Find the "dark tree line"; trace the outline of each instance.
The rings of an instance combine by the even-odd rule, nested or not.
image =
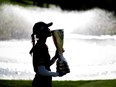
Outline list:
[[[115,11],[116,13],[116,0],[33,0],[35,6],[37,2],[38,7],[39,6],[41,6],[45,3],[49,5],[50,4],[58,5],[59,6],[63,9],[68,10],[84,10],[89,9],[94,7],[98,7],[104,9],[106,9],[110,11]]]
[[[85,10],[90,9],[94,7],[98,7],[104,9],[106,9],[110,11],[115,11],[116,14],[116,0],[27,0],[29,1],[33,1],[33,5],[42,6],[50,7],[49,6],[49,4],[52,4],[60,6],[62,9],[67,10]],[[17,0],[15,1],[21,2],[25,1],[23,0]]]

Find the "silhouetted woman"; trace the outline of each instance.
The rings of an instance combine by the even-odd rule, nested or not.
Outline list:
[[[32,37],[33,47],[30,52],[30,53],[33,57],[33,65],[35,73],[35,76],[32,83],[32,87],[52,87],[52,75],[53,77],[60,76],[58,72],[51,72],[50,67],[56,60],[58,57],[58,55],[57,50],[54,57],[50,60],[50,56],[48,50],[48,46],[47,48],[46,42],[47,38],[51,36],[51,32],[49,28],[47,28],[53,24],[52,22],[47,24],[43,22],[37,22],[33,27],[33,32]],[[34,40],[36,39],[37,41]],[[36,41],[36,45],[35,43]]]

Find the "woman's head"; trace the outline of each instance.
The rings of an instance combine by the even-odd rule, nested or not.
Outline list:
[[[36,35],[37,38],[46,37],[47,37],[51,36],[51,32],[49,28],[53,23],[52,22],[47,24],[43,22],[39,22],[35,23],[35,25],[33,27],[33,34]]]
[[[33,27],[33,34],[31,35],[32,39],[33,47],[35,44],[35,35],[36,37],[37,38],[46,38],[51,36],[51,32],[49,28],[53,23],[51,22],[47,24],[43,22],[39,22],[35,23],[35,25]]]

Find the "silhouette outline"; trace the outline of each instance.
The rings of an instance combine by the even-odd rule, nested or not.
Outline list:
[[[50,68],[51,65],[54,64],[58,57],[59,56],[57,50],[56,51],[55,55],[51,60],[50,57],[48,50],[48,45],[47,47],[46,42],[47,38],[51,36],[51,32],[49,28],[53,23],[52,22],[48,23],[49,24],[40,21],[40,22],[35,23],[35,25],[33,27],[33,34],[31,35],[32,39],[33,46],[31,50],[30,51],[31,56],[32,54],[33,60],[33,66],[35,74],[35,76],[32,82],[32,87],[52,87],[52,77],[60,76],[60,77],[66,74],[63,73],[55,72],[53,72],[51,71]],[[36,40],[37,38],[37,42]]]

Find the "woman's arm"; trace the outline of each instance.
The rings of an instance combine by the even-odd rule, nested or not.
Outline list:
[[[54,65],[54,63],[57,59],[58,58],[54,56],[50,61],[50,67],[53,63]]]
[[[50,67],[53,63],[54,65],[54,63],[57,59],[59,56],[57,49],[55,55],[51,60],[50,63]]]
[[[59,76],[59,73],[57,72],[52,72],[46,69],[45,66],[41,65],[42,66],[38,66],[38,72],[40,75],[47,76],[53,76],[54,77]]]

